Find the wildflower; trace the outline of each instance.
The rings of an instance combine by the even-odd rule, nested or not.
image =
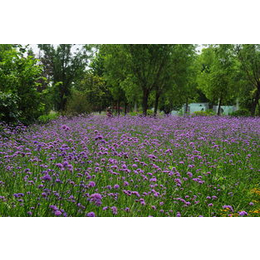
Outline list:
[[[233,207],[229,205],[225,205],[221,208],[229,210],[232,212],[234,212]]]
[[[209,205],[208,203],[208,207],[212,207],[213,205],[211,202]]]
[[[252,202],[250,202],[249,205],[252,206],[255,204]]]
[[[95,217],[95,213],[93,212],[89,212],[89,214],[88,212],[86,216],[89,217]]]
[[[239,212],[239,216],[247,216],[249,214],[245,211],[239,211],[238,214]]]
[[[191,179],[193,175],[191,172],[187,172],[187,174]]]
[[[179,212],[177,212],[176,217],[181,217],[181,213]]]
[[[113,206],[114,207],[111,207],[113,215],[117,215],[118,211],[117,213],[117,207]]]
[[[55,211],[59,210],[58,209],[58,207],[54,205],[50,205],[49,207]]]
[[[56,210],[55,212],[55,216],[59,216],[63,214],[62,213],[60,210]]]
[[[93,201],[95,205],[100,206],[102,204],[101,199],[102,199],[102,195],[98,193],[95,193],[90,196],[90,200],[92,203]]]
[[[182,182],[179,178],[175,178],[177,179],[174,179],[174,182],[178,185],[176,186],[181,186]]]
[[[89,187],[95,187],[96,185],[97,184],[93,181],[90,181],[89,183]]]
[[[41,178],[46,181],[51,181],[51,176],[48,174],[47,174]]]

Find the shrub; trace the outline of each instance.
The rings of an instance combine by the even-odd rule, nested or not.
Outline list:
[[[91,105],[88,101],[86,94],[83,93],[78,91],[74,91],[71,96],[67,103],[66,110],[66,114],[70,115],[85,114],[89,114],[91,111]]]
[[[195,111],[193,115],[194,116],[212,116],[216,114],[211,110],[206,110],[208,111]]]
[[[235,117],[242,116],[250,116],[250,111],[246,109],[240,109],[236,111],[235,111],[230,114],[230,116],[237,116]]]
[[[2,121],[9,122],[13,122],[18,121],[18,119],[21,113],[19,110],[18,105],[18,101],[19,99],[17,95],[12,93],[5,93],[0,91],[0,120]]]
[[[42,115],[39,117],[38,118],[38,123],[43,124],[50,122],[52,120],[54,120],[58,118],[59,116],[60,115],[56,112],[52,111],[47,115]]]

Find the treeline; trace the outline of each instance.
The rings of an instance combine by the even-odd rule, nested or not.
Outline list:
[[[139,111],[145,116],[152,111],[155,116],[159,110],[167,114],[192,102],[208,102],[219,106],[218,113],[219,115],[221,105],[235,104],[238,99],[241,108],[252,116],[260,114],[259,104],[260,94],[260,45],[254,44],[218,44],[204,45],[202,50],[198,52],[198,46],[193,44],[118,44],[84,45],[62,44],[58,45],[38,44],[39,53],[34,53],[29,46],[9,44],[1,44],[0,49],[0,120],[7,122],[21,122],[27,124],[34,122],[42,115],[47,115],[52,111],[56,111],[61,114],[71,114],[97,112],[103,111],[109,106],[118,114]]]

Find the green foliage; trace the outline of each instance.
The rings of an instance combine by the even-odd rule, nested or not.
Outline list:
[[[235,98],[238,90],[238,81],[240,81],[236,78],[237,68],[237,64],[233,50],[233,45],[223,44],[221,45],[212,45],[208,48],[204,50],[199,58],[200,68],[197,79],[199,87],[210,101],[214,103],[218,103],[220,107],[223,102],[227,102]]]
[[[257,110],[260,106],[259,102],[260,98],[260,69],[259,71],[260,63],[260,44],[243,44],[241,45],[236,45],[237,56],[239,61],[239,68],[241,72],[240,80],[244,83],[240,85],[240,95],[242,98],[242,102],[246,104],[245,108],[249,108],[252,116],[257,115]]]
[[[84,75],[81,81],[75,86],[75,90],[82,93],[82,94],[86,99],[90,106],[91,111],[99,111],[99,112],[106,109],[106,107],[110,106],[112,97],[108,87],[107,86],[103,77],[96,75],[89,71],[87,71]]]
[[[67,103],[66,110],[66,114],[70,115],[85,114],[89,114],[91,111],[91,105],[88,100],[87,96],[81,92],[77,91],[73,91]]]
[[[65,110],[66,104],[69,97],[71,93],[72,86],[81,78],[86,68],[87,63],[89,56],[86,49],[78,50],[74,53],[72,51],[73,44],[60,44],[56,47],[50,44],[39,44],[38,46],[43,52],[43,56],[40,58],[44,68],[44,76],[47,76],[49,83],[52,87],[53,101],[54,108],[59,111]]]
[[[232,116],[238,117],[241,116],[250,116],[250,111],[246,109],[240,109],[238,110],[233,112],[229,115]]]
[[[59,113],[52,111],[48,114],[42,115],[38,117],[37,121],[39,122],[37,123],[44,124],[45,124],[53,120],[54,120],[58,119],[59,115]]]
[[[18,99],[19,99],[17,95],[12,93],[5,93],[0,91],[0,120],[2,121],[9,122],[13,122],[18,121],[20,114],[21,114],[18,107]]]
[[[5,106],[5,112],[1,110],[4,115],[5,120],[10,121],[18,120],[26,124],[33,122],[44,110],[44,105],[42,102],[40,93],[37,89],[40,83],[38,81],[41,77],[42,68],[38,64],[38,60],[34,59],[30,56],[25,56],[24,54],[25,50],[19,51],[13,48],[2,48],[0,63],[0,90],[2,93],[2,107]]]
[[[211,110],[207,110],[205,111],[196,111],[191,115],[194,116],[213,116],[216,114]]]

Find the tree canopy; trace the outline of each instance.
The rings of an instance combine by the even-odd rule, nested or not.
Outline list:
[[[218,114],[220,115],[222,105],[234,104],[239,101],[240,107],[245,110],[253,116],[260,114],[260,44],[214,44],[204,45],[202,51],[198,51],[196,44],[87,44],[83,45],[67,44],[38,44],[39,55],[33,52],[29,45],[9,44],[1,44],[0,51],[0,120],[8,122],[19,122],[28,123],[35,122],[39,116],[46,114],[53,110],[62,114],[100,112],[105,111],[108,106],[118,114],[123,113],[138,113],[144,115],[157,115],[160,110],[167,114],[173,110],[177,110],[184,106],[184,113],[188,112],[187,106],[191,102],[208,102],[212,105],[218,106]]]

